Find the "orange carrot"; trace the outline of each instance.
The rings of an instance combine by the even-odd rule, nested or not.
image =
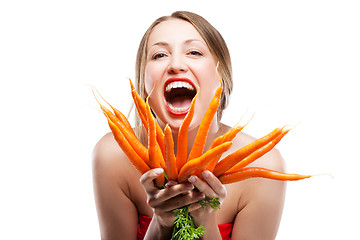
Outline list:
[[[121,132],[119,128],[107,117],[108,123],[111,130],[115,139],[127,157],[130,161],[141,174],[143,174],[148,171],[150,170],[150,168],[137,154],[133,149],[124,136]]]
[[[178,179],[180,183],[186,182],[188,178],[192,175],[196,175],[200,173],[205,170],[210,160],[218,155],[220,155],[226,151],[231,147],[232,143],[233,142],[226,142],[212,149],[210,149],[199,157],[191,160],[184,164],[184,166],[180,169]]]
[[[166,171],[168,179],[171,180],[177,181],[178,175],[177,167],[176,165],[176,161],[174,153],[174,144],[171,130],[169,126],[170,125],[166,125],[164,132],[165,136],[165,160],[167,172]]]
[[[177,150],[176,159],[177,169],[181,169],[184,164],[186,163],[187,157],[187,145],[188,129],[194,115],[195,103],[197,96],[196,94],[191,103],[191,105],[189,111],[185,117],[179,129],[178,134]]]
[[[239,162],[234,166],[225,172],[232,172],[237,171],[247,166],[268,152],[275,147],[276,144],[280,142],[280,140],[291,130],[287,129],[289,130],[282,131],[280,135],[279,135],[274,139],[262,147],[258,149],[253,152],[248,156]]]
[[[256,140],[253,142],[243,147],[235,152],[231,154],[226,157],[216,165],[214,170],[213,172],[215,176],[218,176],[222,174],[229,169],[256,150],[260,148],[268,143],[276,137],[280,135],[283,129],[277,128],[276,129],[272,131],[272,132],[261,138]]]
[[[99,94],[99,95],[110,107],[114,112],[116,116],[125,126],[127,128],[135,135],[135,134],[131,126],[131,125],[128,120],[123,113],[114,107],[107,101],[105,99],[95,87],[96,92]],[[98,103],[100,104],[99,101]]]
[[[148,150],[149,156],[150,166],[152,169],[156,168],[160,168],[162,167],[160,163],[162,158],[163,157],[161,152],[156,141],[156,129],[155,120],[150,110],[150,108],[148,104],[146,104],[146,111],[148,126]],[[158,187],[163,187],[165,179],[164,178],[164,174],[161,174],[160,176],[155,179],[155,182]]]
[[[312,177],[311,175],[307,175],[293,174],[285,173],[258,167],[251,167],[247,168],[244,168],[236,172],[226,173],[219,176],[219,180],[224,184],[234,183],[235,182],[244,180],[250,178],[266,178],[275,180],[286,181],[290,181],[299,180]]]
[[[136,91],[134,86],[132,83],[130,77],[129,80],[131,88],[131,92],[133,100],[134,100],[135,106],[137,110],[141,120],[145,128],[147,129],[148,127],[146,116],[146,105],[142,98],[140,96]]]
[[[131,125],[123,113],[117,109],[113,107],[109,104],[109,105],[113,110],[118,119],[124,124],[127,129],[129,129],[133,135],[135,135],[134,131]]]
[[[131,81],[131,79],[129,79],[130,84],[132,92],[132,96],[136,107],[140,117],[147,131],[148,131],[147,126],[148,126],[147,122],[146,113],[146,103],[136,91],[134,86]],[[164,157],[165,155],[165,149],[164,134],[161,128],[155,120],[157,135],[156,133],[156,138],[162,153]]]
[[[236,137],[238,133],[244,129],[249,123],[253,117],[255,115],[253,114],[251,118],[248,121],[248,122],[243,125],[239,126],[237,126],[237,125],[229,130],[228,131],[228,132],[223,135],[219,137],[214,140],[211,147],[209,148],[212,148],[222,143],[227,141],[231,141]]]
[[[218,108],[222,91],[222,82],[220,78],[220,85],[216,91],[214,96],[202,120],[200,124],[198,132],[195,138],[194,144],[191,151],[189,155],[188,161],[195,158],[199,157],[203,152],[207,136],[211,123]]]
[[[125,127],[123,123],[118,119],[116,117],[113,113],[108,110],[104,110],[106,111],[104,112],[119,129],[134,150],[145,163],[149,164],[148,151],[145,147],[138,139],[129,129]]]
[[[210,148],[213,148],[224,142],[228,141],[232,141],[235,137],[245,126],[237,126],[232,128],[231,128],[228,132],[221,136],[215,139],[212,144]]]
[[[211,149],[223,143],[223,142],[232,141],[235,137],[245,126],[238,126],[232,128],[225,134],[215,139],[211,147],[209,148]],[[219,156],[214,158],[209,162],[209,163],[206,169],[210,171],[210,172],[214,172],[213,171],[221,156]]]
[[[136,153],[138,154],[140,158],[142,158],[145,163],[149,164],[148,151],[133,133],[132,129],[127,128],[122,121],[118,119],[116,115],[115,115],[108,109],[100,103],[94,94],[95,98],[103,112],[105,116],[109,118],[119,129],[128,142]]]

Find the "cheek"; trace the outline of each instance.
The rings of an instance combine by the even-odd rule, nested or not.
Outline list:
[[[154,82],[154,73],[151,68],[147,67],[146,66],[145,71],[144,78],[145,90],[147,94],[149,94],[153,88],[155,80]]]
[[[195,63],[192,67],[193,70],[195,75],[199,82],[200,86],[200,87],[204,87],[209,88],[218,86],[219,82],[216,71],[216,64],[213,60],[207,59],[206,60],[199,62],[195,65]]]
[[[145,89],[148,94],[152,91],[157,81],[161,81],[162,77],[164,74],[166,68],[164,67],[164,63],[158,63],[150,62],[146,64],[145,69],[144,77],[145,85]]]
[[[216,73],[216,70],[212,70],[210,71],[203,71],[198,78],[200,87],[200,94],[202,95],[206,95],[206,97],[212,98],[215,93],[216,89],[220,86],[220,81]],[[207,68],[210,69],[215,69],[213,68]]]

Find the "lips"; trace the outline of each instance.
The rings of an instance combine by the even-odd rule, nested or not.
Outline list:
[[[185,78],[170,78],[165,82],[164,91],[164,96],[167,110],[171,113],[175,115],[179,116],[187,114],[191,104],[192,99],[196,94],[196,89],[193,83],[189,79]]]

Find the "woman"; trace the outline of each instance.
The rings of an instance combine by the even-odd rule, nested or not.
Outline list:
[[[174,215],[173,210],[187,205],[196,224],[205,226],[206,232],[202,239],[222,239],[220,229],[223,224],[232,224],[231,239],[275,239],[280,221],[283,207],[286,183],[262,179],[252,179],[223,186],[214,175],[207,171],[203,172],[204,180],[192,175],[187,183],[168,182],[166,189],[157,189],[152,181],[164,170],[155,168],[142,175],[133,167],[115,141],[110,132],[100,140],[94,150],[94,188],[102,239],[136,239],[138,231],[144,230],[144,225],[138,228],[139,220],[142,225],[146,219],[150,222],[144,239],[170,239],[173,228]],[[153,23],[145,34],[140,44],[137,57],[136,80],[138,92],[145,98],[150,94],[149,104],[161,127],[168,123],[173,131],[175,142],[177,138],[177,132],[195,94],[197,94],[195,113],[188,132],[188,152],[190,152],[194,139],[203,116],[219,84],[216,69],[218,63],[224,89],[219,109],[211,124],[205,148],[208,149],[215,138],[224,134],[230,128],[220,122],[222,111],[226,106],[232,86],[230,57],[225,43],[220,34],[203,18],[190,12],[175,12],[169,17],[161,17]],[[283,160],[277,150],[273,150],[251,165],[283,171]],[[231,148],[224,156],[250,143],[256,139],[240,132],[234,140]],[[218,211],[208,207],[204,209],[197,203],[206,196],[220,198],[221,207]],[[139,139],[146,145],[145,131],[137,120],[136,129]],[[200,192],[193,191],[196,187]]]

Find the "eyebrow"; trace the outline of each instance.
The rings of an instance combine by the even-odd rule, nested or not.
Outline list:
[[[150,47],[155,46],[167,46],[170,44],[166,42],[158,42],[156,43],[155,43]]]
[[[189,39],[184,42],[187,44],[195,41],[196,42],[200,42],[202,44],[206,45],[204,42],[199,39]]]
[[[161,42],[157,42],[155,43],[150,47],[155,46],[169,46],[169,43],[160,41]],[[188,44],[195,41],[198,42],[199,42],[205,45],[201,40],[197,39],[189,39],[183,42],[186,44]]]

